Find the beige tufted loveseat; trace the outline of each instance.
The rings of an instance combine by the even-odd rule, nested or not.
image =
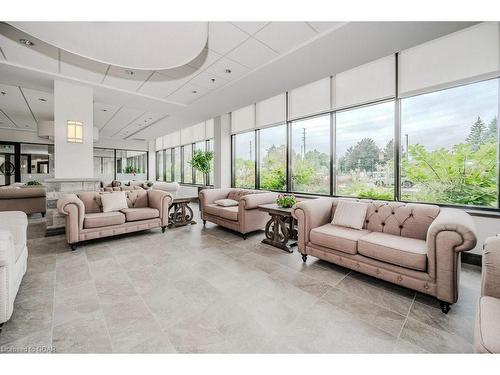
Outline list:
[[[457,302],[460,265],[460,252],[473,249],[476,244],[475,227],[471,217],[463,210],[441,207],[434,205],[365,200],[357,200],[368,204],[364,227],[360,230],[338,226],[331,223],[337,204],[341,198],[321,198],[297,203],[292,213],[298,223],[298,247],[304,262],[309,255],[436,297],[440,302],[443,312],[448,313],[451,304]]]

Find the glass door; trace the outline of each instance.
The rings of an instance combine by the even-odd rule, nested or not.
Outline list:
[[[19,149],[18,144],[12,143],[6,143],[2,142],[0,145],[0,186],[9,185],[17,181],[16,177],[18,176],[19,172],[18,157],[19,159]]]

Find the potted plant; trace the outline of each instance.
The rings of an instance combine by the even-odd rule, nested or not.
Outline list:
[[[191,161],[189,162],[192,167],[203,174],[203,183],[206,187],[208,179],[208,176],[212,168],[211,163],[214,157],[214,153],[212,151],[208,151],[196,150],[193,154]]]
[[[277,200],[276,198],[276,202],[279,207],[286,208],[290,208],[295,204],[297,203],[296,198],[294,194],[279,194]]]
[[[125,171],[125,173],[129,174],[133,174],[131,175],[135,176],[137,172],[137,169],[134,167],[129,165],[130,166],[126,166]]]
[[[43,184],[36,180],[33,180],[26,182],[25,186],[32,187],[37,187],[42,185]]]
[[[153,182],[148,180],[149,181],[145,181],[144,184],[147,188],[149,190],[151,190],[153,186],[154,183]]]

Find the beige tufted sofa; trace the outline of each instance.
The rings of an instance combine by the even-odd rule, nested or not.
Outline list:
[[[474,348],[476,353],[500,353],[500,235],[485,239],[482,261],[482,279],[481,296],[478,303],[474,339]]]
[[[173,199],[171,194],[165,191],[140,189],[126,192],[128,208],[114,212],[102,212],[101,194],[114,194],[114,192],[83,192],[76,194],[69,194],[59,199],[57,203],[58,210],[61,214],[66,216],[66,238],[73,251],[79,242],[126,233],[161,227],[163,232],[168,224],[168,212]]]
[[[448,313],[451,304],[457,302],[460,265],[460,252],[473,249],[476,244],[475,226],[471,217],[463,210],[440,207],[433,205],[364,200],[358,200],[369,204],[363,229],[359,230],[342,227],[331,224],[337,203],[343,198],[320,198],[297,203],[294,207],[293,216],[298,220],[298,247],[305,263],[308,254],[324,260],[436,297],[440,302],[442,311]]]
[[[200,191],[199,195],[201,215],[204,224],[209,221],[240,233],[246,238],[246,234],[264,228],[269,218],[268,214],[258,209],[259,205],[274,203],[278,195],[277,193],[260,190],[255,190],[235,188],[224,188],[222,189],[205,189]],[[222,199],[232,199],[239,202],[238,206],[226,207],[219,206],[213,202]]]

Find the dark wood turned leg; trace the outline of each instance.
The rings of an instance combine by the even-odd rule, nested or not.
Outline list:
[[[447,315],[450,310],[450,308],[451,304],[447,302],[442,301],[438,301],[440,302],[440,307],[443,313]]]
[[[303,262],[306,263],[307,259],[307,254],[301,254]]]
[[[245,233],[243,233],[242,236],[245,241],[247,238],[247,234]]]
[[[166,227],[167,226],[163,226],[161,227],[162,229],[162,233],[165,233]]]
[[[206,226],[206,220],[203,220],[203,226]]]
[[[71,250],[74,251],[77,249],[77,244],[75,243],[71,244],[70,243]]]
[[[45,213],[41,213],[43,219],[45,217]]]

